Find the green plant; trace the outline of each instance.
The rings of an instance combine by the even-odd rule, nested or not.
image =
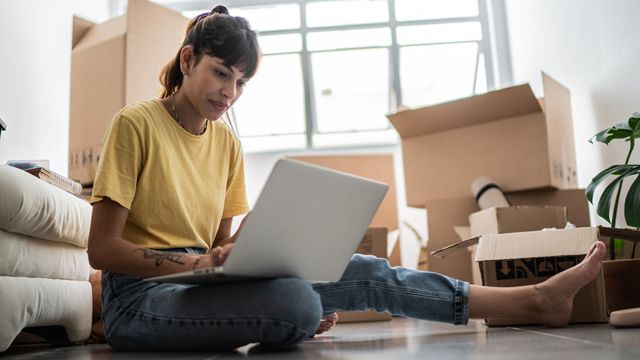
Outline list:
[[[629,150],[624,164],[612,165],[596,175],[587,187],[585,194],[592,205],[595,191],[607,179],[612,179],[604,189],[597,204],[597,214],[609,223],[612,227],[616,227],[618,215],[618,208],[624,180],[631,177],[637,176],[628,190],[624,202],[624,216],[627,225],[640,228],[640,175],[640,164],[629,164],[630,157],[634,149],[635,139],[640,137],[640,113],[634,113],[626,123],[621,123],[600,131],[588,141],[593,144],[593,140],[608,145],[611,141],[618,139],[629,142]],[[611,239],[610,248],[611,260],[615,259],[616,253],[621,251],[624,245],[623,240]],[[631,257],[635,256],[636,243],[634,242]],[[612,195],[616,192],[615,199]]]

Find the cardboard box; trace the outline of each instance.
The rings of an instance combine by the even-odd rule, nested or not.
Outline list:
[[[470,227],[468,236],[463,239],[489,234],[497,234],[530,231],[536,231],[548,228],[552,228],[563,229],[567,223],[566,207],[562,206],[510,206],[512,207],[492,208],[479,211],[474,213],[469,216]],[[472,263],[476,257],[477,245],[468,246],[469,253],[470,251],[472,275],[472,283],[480,285],[482,280],[480,269]]]
[[[71,64],[71,77],[69,155],[69,177],[86,184],[93,182],[104,136],[113,115],[126,105],[136,101],[147,100],[158,97],[161,87],[158,78],[163,66],[174,58],[183,39],[187,21],[180,13],[144,0],[129,0],[127,14],[109,20],[99,25],[74,16]]]
[[[382,258],[387,258],[388,251],[387,246],[387,228],[374,227],[368,229],[363,238],[356,251],[358,253],[372,255]],[[349,322],[376,321],[391,320],[392,318],[391,314],[387,313],[380,313],[373,311],[359,311],[355,312],[338,312],[339,319],[338,322],[342,323]]]
[[[489,176],[507,192],[550,187],[563,188],[577,187],[575,152],[573,136],[569,91],[543,72],[544,100],[544,112],[528,84],[516,86],[450,102],[412,110],[405,110],[387,116],[401,137],[408,206],[422,207],[425,200],[465,196],[470,193],[470,184],[477,178],[484,175]]]
[[[446,256],[474,244],[478,244],[476,260],[481,270],[483,285],[505,287],[537,284],[556,274],[573,266],[582,260],[592,244],[601,237],[601,228],[588,228],[583,228],[484,235],[463,241],[435,252],[435,256]],[[607,322],[603,276],[601,271],[595,280],[579,291],[574,299],[574,305],[571,323],[596,322]],[[532,322],[519,319],[485,319],[486,323],[491,326],[529,324]]]
[[[465,196],[454,198],[429,200],[425,202],[427,213],[428,234],[429,238],[426,249],[426,266],[420,269],[438,272],[456,278],[474,283],[472,260],[469,252],[460,252],[451,255],[444,259],[432,255],[431,253],[448,245],[455,244],[461,240],[454,230],[454,226],[469,226],[469,215],[480,210],[473,196]],[[567,210],[567,220],[578,227],[590,227],[590,220],[587,200],[583,189],[556,190],[551,188],[532,191],[508,193],[505,195],[513,205],[565,206]]]
[[[314,164],[350,174],[367,178],[382,182],[390,186],[369,227],[385,227],[391,231],[398,229],[398,214],[396,196],[393,155],[389,154],[381,154],[379,155],[339,155],[317,156],[290,156],[289,158]]]

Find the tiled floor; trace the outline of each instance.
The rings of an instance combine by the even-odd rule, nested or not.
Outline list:
[[[339,324],[333,331],[305,342],[297,350],[277,353],[263,353],[255,350],[252,345],[227,353],[114,353],[105,345],[80,346],[60,348],[41,347],[37,348],[22,347],[14,348],[0,356],[3,359],[88,359],[94,360],[113,359],[121,360],[132,359],[234,359],[248,357],[252,358],[289,359],[430,359],[504,359],[515,360],[534,359],[538,360],[555,359],[640,359],[640,328],[626,329],[617,329],[604,324],[573,325],[563,329],[548,329],[540,327],[489,328],[478,321],[473,321],[467,326],[456,327],[432,322],[397,318],[389,322]]]

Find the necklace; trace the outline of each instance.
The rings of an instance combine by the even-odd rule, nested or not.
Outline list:
[[[185,126],[181,121],[179,118],[178,114],[175,107],[175,99],[174,101],[175,94],[171,94],[171,108],[176,121],[181,127],[190,133],[194,135],[201,135],[205,133],[207,129],[208,122],[205,118],[205,122],[204,125],[202,129],[199,133],[194,133],[189,130]]]

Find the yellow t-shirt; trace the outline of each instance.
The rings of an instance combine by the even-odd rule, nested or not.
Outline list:
[[[199,136],[193,135],[176,123],[159,100],[131,104],[115,115],[105,139],[95,181],[91,200],[92,204],[108,197],[130,211],[123,232],[123,238],[142,247],[158,249],[188,247],[209,248],[218,229],[221,219],[247,213],[249,209],[245,190],[243,157],[239,141],[221,121],[210,121],[205,133]]]

